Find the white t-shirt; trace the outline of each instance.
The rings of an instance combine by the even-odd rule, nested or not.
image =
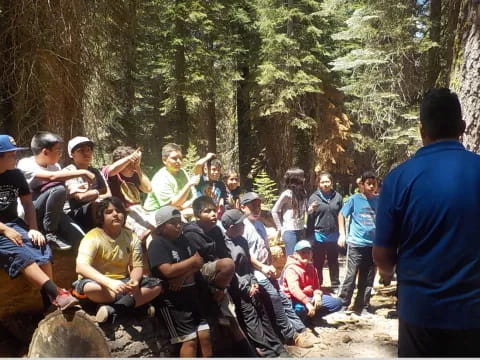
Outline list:
[[[22,170],[25,176],[28,183],[34,199],[37,197],[40,190],[42,186],[49,182],[46,180],[39,180],[36,176],[37,173],[43,171],[57,171],[61,170],[61,166],[57,163],[53,165],[49,165],[46,167],[40,166],[36,161],[34,156],[29,157],[21,159],[18,163],[17,167]]]
[[[269,246],[268,239],[266,236],[266,230],[264,226],[260,221],[255,221],[253,224],[248,218],[244,220],[245,227],[244,231],[243,236],[247,241],[249,248],[250,255],[260,262],[264,264],[269,265]],[[261,271],[254,269],[254,276],[259,280],[263,280],[267,278]]]

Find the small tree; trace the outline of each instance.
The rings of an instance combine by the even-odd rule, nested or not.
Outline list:
[[[195,163],[199,160],[200,156],[198,154],[197,148],[194,144],[190,144],[188,147],[187,151],[183,159],[183,169],[188,173],[186,174],[192,175],[195,165]]]
[[[257,193],[262,197],[262,207],[264,210],[271,209],[277,197],[278,192],[277,185],[274,180],[269,177],[265,170],[261,170],[254,179],[253,184],[253,190]]]

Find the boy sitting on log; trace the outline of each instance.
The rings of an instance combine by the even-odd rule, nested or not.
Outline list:
[[[198,252],[193,252],[187,240],[182,233],[181,213],[176,207],[167,205],[159,209],[155,214],[156,229],[148,246],[148,256],[152,274],[165,281],[169,285],[165,290],[165,294],[160,301],[160,310],[169,331],[172,344],[181,344],[180,351],[180,357],[196,357],[198,345],[200,346],[200,351],[203,357],[211,357],[212,349],[209,326],[205,318],[201,313],[199,302],[199,284],[194,277],[205,263]]]
[[[16,160],[16,151],[26,148],[17,148],[13,138],[7,135],[0,135],[0,265],[7,272],[12,280],[22,273],[34,286],[39,287],[46,310],[50,302],[62,310],[68,309],[79,302],[66,290],[59,287],[51,280],[53,272],[51,263],[52,253],[43,236],[37,229],[37,220],[31,194],[25,177],[21,171],[15,168]],[[25,212],[25,221],[19,218],[17,212],[17,200],[19,196]]]
[[[115,320],[116,315],[124,313],[130,309],[146,304],[159,295],[163,291],[159,279],[143,276],[143,267],[141,242],[133,232],[125,228],[126,211],[122,203],[118,198],[112,197],[99,202],[97,210],[97,221],[99,226],[89,231],[81,241],[76,262],[76,270],[80,278],[73,285],[76,292],[81,295],[85,295],[92,301],[103,305],[99,307],[96,316],[97,322],[102,323],[110,320]]]

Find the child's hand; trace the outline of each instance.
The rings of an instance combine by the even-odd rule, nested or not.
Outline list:
[[[6,228],[4,231],[3,235],[9,239],[14,243],[19,246],[24,246],[24,243],[21,234],[17,232],[17,231],[10,227],[6,226]]]
[[[319,205],[317,201],[314,201],[309,207],[307,211],[308,213],[312,213],[316,211],[318,209],[318,205]]]
[[[46,242],[44,237],[42,233],[37,230],[33,229],[31,229],[28,231],[28,235],[34,245],[41,246],[45,245]]]
[[[250,289],[249,292],[249,296],[252,297],[258,293],[259,291],[259,287],[257,283],[253,283],[255,284],[252,284]]]
[[[309,302],[309,303],[306,304],[307,314],[308,317],[313,317],[315,314],[315,309],[314,305]]]
[[[262,267],[262,271],[267,277],[271,277],[276,275],[276,268],[272,265],[263,265]]]
[[[340,234],[338,239],[337,243],[339,247],[345,248],[346,244],[346,239],[345,234]]]
[[[203,266],[204,262],[203,258],[201,256],[198,251],[191,257],[194,259],[194,265],[199,269]]]
[[[128,288],[127,284],[126,284],[119,280],[112,280],[114,279],[110,280],[107,286],[110,290],[111,290],[116,294],[122,294],[128,292],[129,289]]]
[[[82,178],[89,183],[93,183],[95,179],[95,174],[87,170],[83,170]]]
[[[318,310],[322,307],[322,297],[321,293],[318,293],[318,292],[314,294],[314,301],[315,309]]]

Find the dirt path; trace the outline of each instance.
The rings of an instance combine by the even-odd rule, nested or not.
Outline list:
[[[374,294],[371,299],[372,313],[365,313],[361,316],[344,314],[344,312],[332,314],[324,318],[325,322],[314,329],[321,339],[321,343],[310,349],[302,349],[295,347],[288,347],[294,357],[332,357],[355,358],[390,358],[397,357],[398,325],[398,320],[395,305],[396,300],[395,293],[396,287],[393,283],[390,287],[378,286],[378,276],[375,280]],[[343,261],[341,261],[341,280],[343,279],[344,269]],[[328,282],[329,277],[328,272],[324,268],[324,278]]]

